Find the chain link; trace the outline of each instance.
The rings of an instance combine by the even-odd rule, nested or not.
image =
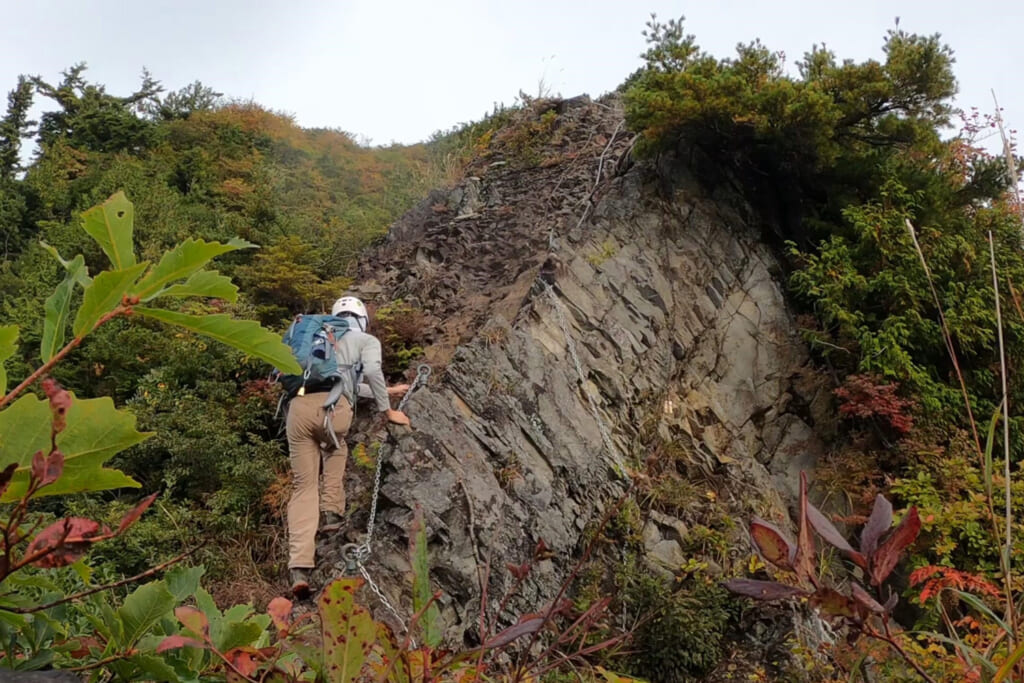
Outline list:
[[[346,556],[346,560],[353,563],[384,607],[397,619],[400,624],[404,624],[404,620],[373,579],[363,563],[371,556],[371,549],[380,490],[381,486],[383,465],[386,445],[382,444],[378,450],[376,461],[373,490],[367,525],[366,537],[363,543],[342,552],[351,554]],[[409,389],[398,404],[398,410],[402,411],[414,392],[426,383],[432,371],[431,367],[426,364],[420,364],[417,369],[417,375]]]
[[[385,452],[385,444],[382,444],[378,450],[376,462],[374,484],[367,526],[367,537],[357,550],[357,559],[361,561],[369,557],[371,550],[371,544],[375,525],[375,521],[382,477],[382,468]],[[414,392],[427,381],[431,373],[431,367],[425,363],[417,367],[417,375],[413,383],[398,404],[398,410],[402,411]]]
[[[550,283],[543,281],[546,293],[551,302],[566,342],[566,346],[578,376],[582,388],[587,398],[591,413],[598,425],[603,444],[608,453],[608,457],[615,458],[615,449],[607,425],[601,416],[596,400],[586,386],[588,380],[577,353],[575,341],[570,332],[569,326],[563,310],[563,305]]]
[[[380,602],[394,617],[399,625],[408,630],[404,620],[397,610],[392,604],[379,587],[363,564],[357,561],[358,569],[372,591],[376,596]],[[413,649],[418,647],[414,639],[410,634],[410,644]]]

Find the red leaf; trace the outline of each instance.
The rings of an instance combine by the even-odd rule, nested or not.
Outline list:
[[[268,604],[267,611],[277,629],[279,634],[287,632],[291,623],[290,618],[293,605],[292,601],[282,597],[276,597]]]
[[[44,456],[41,450],[36,452],[33,457],[31,465],[30,476],[33,481],[38,483],[38,489],[55,482],[59,478],[63,471],[64,463],[64,457],[61,451],[54,449],[48,456]]]
[[[42,383],[42,387],[49,400],[52,414],[52,428],[54,435],[64,430],[66,426],[66,415],[71,406],[72,400],[71,394],[65,390],[54,380],[50,378],[45,378]]]
[[[154,493],[144,499],[132,510],[123,516],[118,527],[117,533],[122,533],[139,519],[144,512],[155,500],[158,494]]]
[[[540,629],[546,619],[540,616],[533,616],[522,619],[519,623],[503,630],[485,642],[483,646],[484,649],[493,649],[502,647],[525,635],[531,634]]]
[[[921,528],[921,522],[916,507],[912,506],[899,525],[882,543],[872,558],[872,578],[874,584],[879,585],[886,579],[896,565],[903,550],[911,544],[917,537]]]
[[[193,647],[205,649],[206,645],[199,641],[185,636],[177,635],[166,636],[155,649],[155,654],[160,654],[169,650],[185,647]]]
[[[862,609],[855,601],[831,588],[823,587],[817,589],[810,599],[811,604],[827,614],[833,616],[856,617],[861,615]]]
[[[108,537],[97,522],[84,518],[72,517],[55,522],[44,529],[34,537],[26,550],[26,556],[32,556],[41,553],[45,553],[31,564],[43,568],[54,568],[68,565],[78,560],[85,554],[92,543]]]
[[[0,497],[6,492],[14,473],[18,467],[17,463],[11,463],[0,472]]]
[[[521,580],[525,578],[530,571],[531,566],[528,562],[520,565],[515,565],[507,562],[506,567],[516,579]]]
[[[182,624],[189,630],[206,638],[209,633],[209,623],[205,614],[198,609],[188,606],[179,606],[174,610],[175,615]]]
[[[865,556],[853,549],[828,518],[813,505],[808,503],[807,510],[809,522],[816,532],[826,541],[844,553],[863,569],[867,570],[867,560]]]
[[[258,652],[249,648],[234,648],[226,653],[226,656],[238,672],[245,676],[251,677],[258,669],[258,664],[253,658],[251,652]]]
[[[33,481],[41,482],[45,479],[46,461],[45,455],[42,450],[39,450],[33,455],[30,470],[30,477]]]
[[[889,530],[892,524],[892,515],[893,511],[891,503],[879,493],[875,500],[871,514],[862,532],[860,548],[862,553],[870,559],[877,548],[879,540],[883,534]]]
[[[62,452],[55,448],[46,459],[46,463],[44,481],[44,486],[57,481],[62,474],[64,466],[64,457]]]
[[[83,658],[89,655],[93,650],[102,651],[104,646],[99,640],[92,636],[85,636],[69,642],[75,649],[68,651],[68,655],[77,659]]]
[[[857,582],[851,583],[851,592],[854,599],[869,610],[881,614],[885,613],[886,609],[880,604],[862,587]]]
[[[816,560],[815,555],[815,546],[808,519],[807,482],[806,472],[801,472],[799,511],[800,516],[799,531],[794,569],[801,580],[808,581],[817,586],[817,579],[815,571]]]
[[[806,591],[796,587],[772,581],[767,581],[737,578],[726,581],[723,585],[731,592],[755,599],[767,601],[792,598],[807,595]]]
[[[752,539],[764,558],[778,567],[785,569],[792,569],[795,552],[795,547],[783,534],[777,527],[755,516],[750,523],[750,532]]]

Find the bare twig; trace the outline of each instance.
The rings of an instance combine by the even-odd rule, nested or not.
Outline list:
[[[597,188],[602,178],[604,158],[614,142],[620,130],[626,121],[623,119],[619,121],[608,142],[600,156],[598,168],[593,188],[591,190],[590,195],[593,195]]]
[[[137,653],[134,649],[128,652],[115,654],[88,664],[76,667],[64,669],[64,671],[75,672],[79,672],[92,670],[131,656]]]

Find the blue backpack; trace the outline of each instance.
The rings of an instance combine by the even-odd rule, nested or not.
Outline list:
[[[347,376],[352,378],[351,391],[355,388],[357,382],[356,369],[350,366],[338,366],[334,344],[350,330],[351,319],[329,315],[298,315],[283,336],[283,342],[290,347],[294,356],[304,370],[302,375],[279,374],[279,379],[287,393],[289,399],[297,395],[303,395],[307,392],[331,392],[330,406],[340,397],[341,380]]]

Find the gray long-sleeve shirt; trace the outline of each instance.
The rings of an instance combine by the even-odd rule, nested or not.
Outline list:
[[[368,394],[375,400],[378,410],[382,412],[390,408],[386,382],[382,368],[382,351],[380,341],[373,336],[357,329],[350,329],[336,342],[335,349],[338,366],[353,366],[362,363],[362,380],[369,391],[365,391],[362,384],[358,387],[351,387],[351,381],[347,379],[346,395],[353,397],[357,394],[361,396]]]

